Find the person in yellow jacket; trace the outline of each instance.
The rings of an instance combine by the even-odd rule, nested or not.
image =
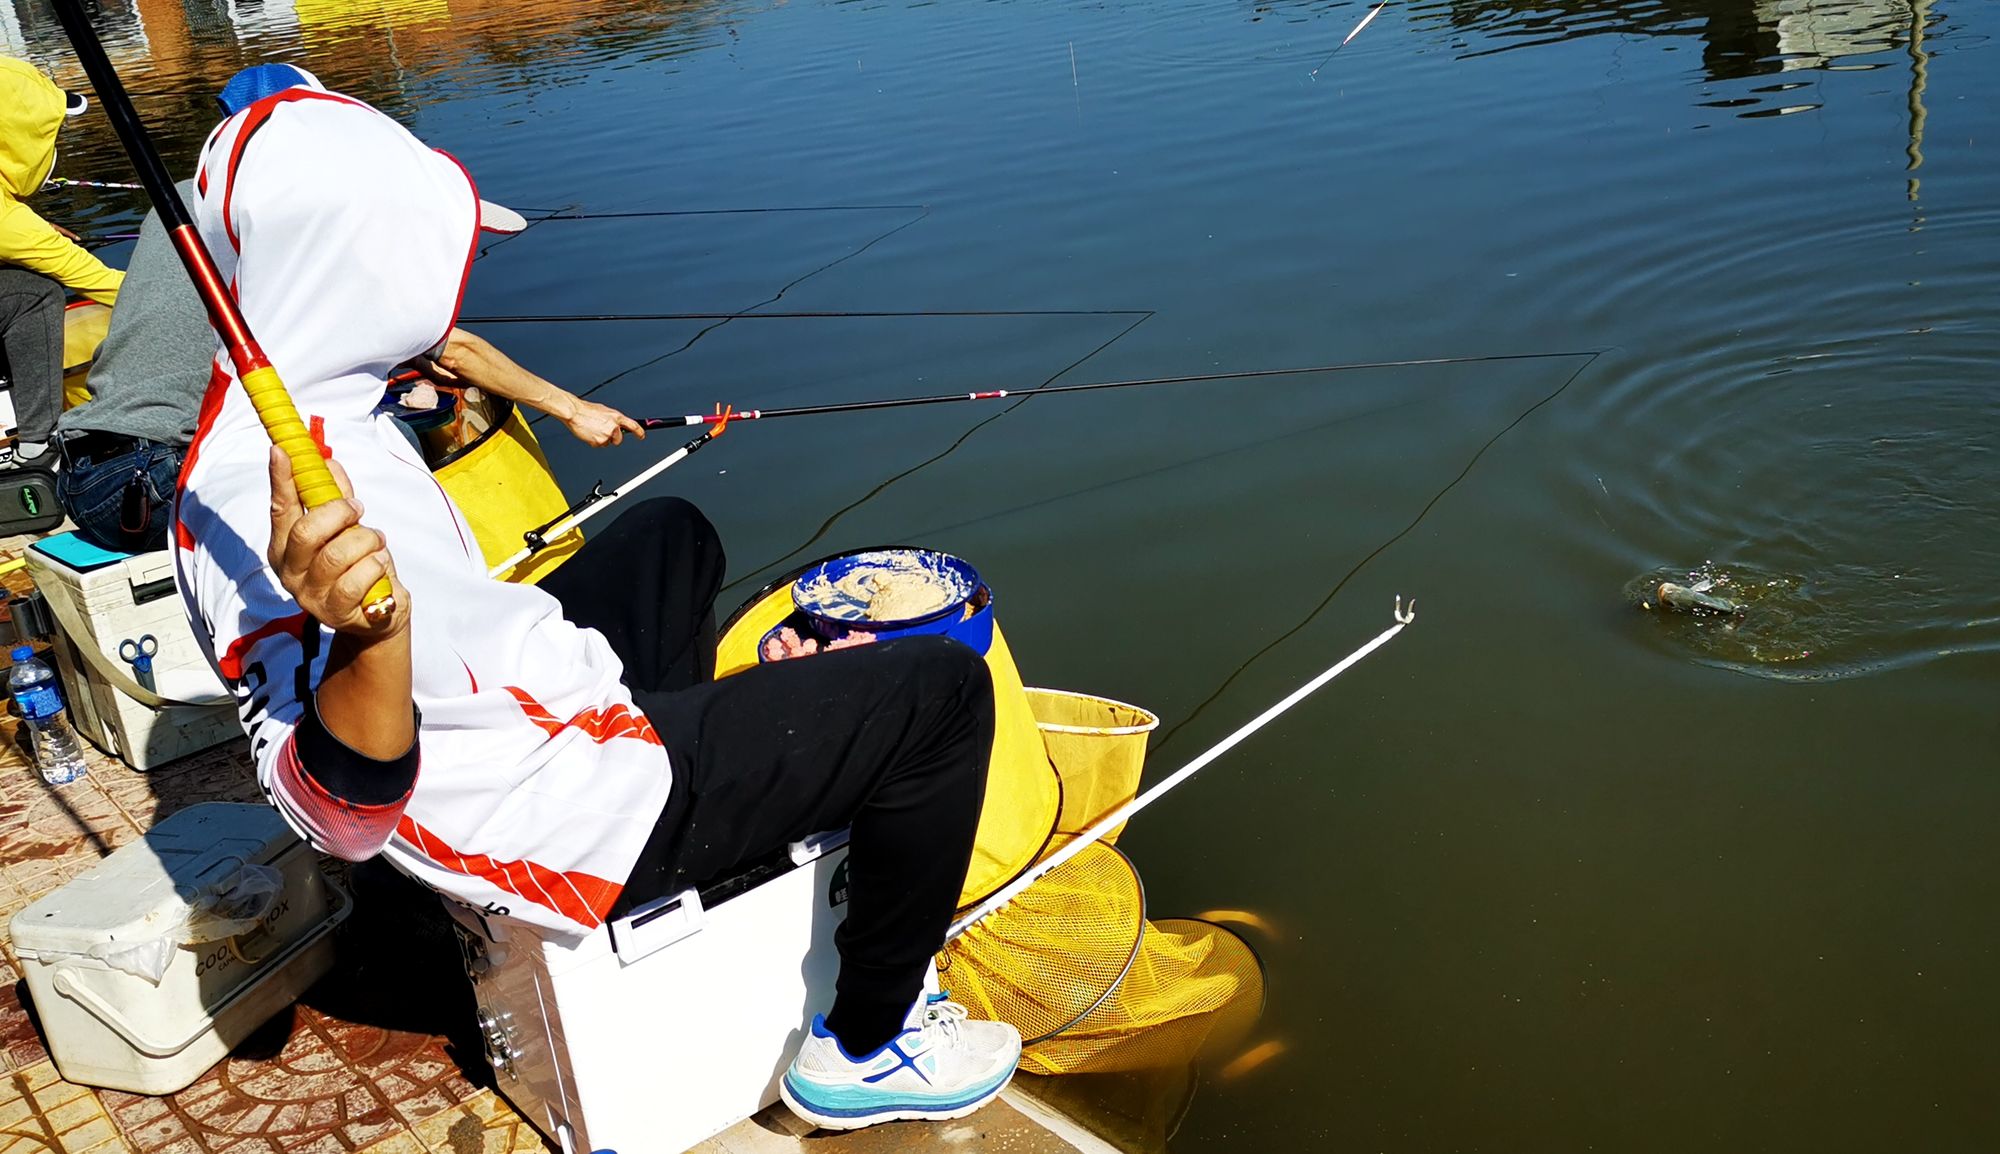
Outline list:
[[[54,464],[48,448],[61,407],[65,289],[108,305],[114,304],[124,273],[111,269],[78,244],[74,235],[44,220],[23,200],[41,189],[54,168],[57,134],[65,119],[80,114],[88,105],[83,95],[63,91],[31,63],[0,56],[0,348],[4,348],[18,425],[12,461],[21,465]]]

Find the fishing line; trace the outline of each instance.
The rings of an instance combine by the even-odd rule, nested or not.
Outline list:
[[[617,220],[695,216],[775,214],[784,213],[906,211],[927,210],[927,206],[914,204],[795,206],[761,206],[730,208],[681,210],[648,210],[597,212],[582,212],[580,203],[556,208],[528,208],[514,210],[523,214],[541,214],[530,219],[527,227],[516,233],[502,237],[481,250],[481,257],[539,225],[553,221]]]
[[[1583,350],[1514,354],[1498,354],[1372,362],[1359,362],[1137,379],[1051,387],[1053,382],[1098,354],[1148,318],[1143,318],[1050,378],[1040,387],[1005,394],[1016,402],[972,426],[946,449],[884,480],[861,497],[833,513],[806,542],[756,571],[759,575],[770,572],[815,547],[841,519],[901,481],[949,456],[981,429],[1033,397],[1075,391],[1244,379],[1259,379],[1365,370],[1489,363],[1586,357],[1593,360],[1605,350]],[[925,404],[943,401],[973,399],[977,394],[955,393],[933,398],[916,398],[910,403]],[[736,410],[733,415],[736,420],[753,419],[750,411]],[[772,417],[773,411],[763,411],[761,417]],[[827,406],[811,406],[806,409],[823,409]],[[873,405],[862,403],[863,410]]]
[[[1104,492],[1134,482],[1167,475],[1189,467],[1207,464],[1232,456],[1259,450],[1300,438],[1316,437],[1336,427],[1416,407],[1425,403],[1429,398],[1413,397],[1398,402],[1344,413],[1311,425],[1287,429],[1270,437],[1173,460],[1155,467],[1101,481],[1017,505],[985,511],[966,520],[934,525],[904,535],[911,539],[931,539],[1037,509],[1046,508],[1081,497]]]
[[[1216,703],[1244,673],[1283,644],[1307,628],[1332,602],[1348,583],[1378,557],[1413,532],[1438,504],[1467,477],[1491,448],[1536,412],[1555,401],[1609,349],[1598,349],[1548,355],[1586,358],[1557,388],[1524,410],[1477,449],[1457,475],[1434,494],[1407,525],[1364,556],[1333,585],[1326,595],[1304,618],[1255,652],[1218,685],[1216,689],[1179,721],[1161,731],[1155,741],[1154,750],[1159,749]]]
[[[1388,0],[1380,0],[1377,4],[1367,12],[1357,25],[1310,71],[1309,78],[1316,80],[1319,73],[1345,46],[1357,37],[1364,28],[1376,18],[1387,4]]]
[[[974,424],[944,449],[931,457],[889,477],[860,498],[832,514],[811,537],[774,564],[783,564],[812,548],[844,517],[899,482],[948,457],[986,426],[1012,412],[1042,389],[1099,355],[1156,314],[1148,310],[1100,344],[1057,371],[1033,389],[1023,390],[1013,402]]]
[[[680,346],[616,373],[579,392],[577,396],[586,398],[624,377],[654,366],[667,359],[685,352],[707,334],[780,299],[799,284],[863,254],[876,245],[921,222],[930,215],[929,207],[919,206],[917,215],[877,235],[860,246],[789,281],[771,296],[736,313],[724,314],[692,335]],[[548,418],[545,413],[533,419],[532,423],[538,424]]]
[[[525,215],[532,212],[539,212],[545,215],[530,218],[525,226],[516,232],[502,235],[480,248],[477,257],[483,258],[499,247],[524,235],[537,226],[553,218],[551,214],[558,213],[580,206],[571,205],[563,209],[551,210],[540,209],[514,210]]]
[[[1022,892],[1082,852],[1089,845],[1102,840],[1128,823],[1131,818],[1390,641],[1415,620],[1414,599],[1407,606],[1399,595],[1395,602],[1391,626],[1271,706],[1182,767],[1104,817],[953,923],[946,932],[947,943],[1017,898]]]

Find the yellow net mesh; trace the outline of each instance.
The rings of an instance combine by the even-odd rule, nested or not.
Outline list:
[[[1120,851],[1100,843],[1091,846],[1025,891],[1020,898],[971,928],[948,946],[939,959],[939,976],[945,988],[977,1017],[1005,1021],[1020,1029],[1025,1043],[1063,1032],[1111,997],[1141,951],[1144,934],[1144,903],[1137,872]],[[1037,1069],[1030,1059],[1023,1068]]]
[[[1015,1024],[1025,1039],[1022,1069],[1041,1074],[1151,1070],[1193,1062],[1207,1052],[1240,1039],[1262,1012],[1263,975],[1255,956],[1240,938],[1219,926],[1184,920],[1147,923],[1143,888],[1129,861],[1102,840],[1035,883],[1013,902],[946,946],[940,971],[955,997],[979,1015]],[[1143,709],[1106,698],[1054,690],[1026,690],[1050,760],[1063,781],[1063,802],[1058,831],[1067,838],[1088,829],[1137,794],[1148,738],[1158,719]]]
[[[1080,834],[1135,797],[1144,765],[1148,736],[1159,725],[1156,717],[1141,708],[1105,698],[1066,691],[1030,688],[1024,691],[1048,758],[1057,771],[1062,787],[1062,806],[1057,828],[1059,833]],[[1102,839],[1113,843],[1123,829],[1121,824]]]
[[[1139,954],[1110,997],[1061,1033],[1033,1045],[1023,1067],[1037,1073],[1114,1072],[1165,1068],[1197,1062],[1225,1052],[1245,1037],[1262,1012],[1264,983],[1261,965],[1246,943],[1228,930],[1204,923],[1174,919],[1148,923]],[[1038,962],[1045,970],[1061,959],[1015,957],[1007,964],[1019,972]]]

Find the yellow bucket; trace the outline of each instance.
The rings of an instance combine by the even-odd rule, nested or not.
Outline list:
[[[461,399],[462,417],[446,428],[423,434],[435,478],[465,516],[489,566],[505,560],[524,547],[524,534],[563,515],[568,505],[527,422],[511,402],[483,394],[477,399]],[[582,532],[575,528],[500,578],[509,581],[533,583],[558,567],[582,546]]]
[[[1030,701],[1005,638],[996,622],[986,658],[994,688],[996,728],[983,807],[971,864],[961,894],[960,909],[971,907],[1006,885],[1039,859],[1052,838],[1063,807],[1062,787],[1047,756]],[[753,596],[723,627],[717,648],[716,677],[725,677],[756,665],[761,638],[795,611],[791,586],[798,576],[821,562],[814,562],[785,576]]]
[[[64,313],[64,347],[63,408],[72,408],[89,400],[91,396],[87,382],[88,375],[108,331],[112,311],[110,307],[96,302],[87,301],[69,306]]]

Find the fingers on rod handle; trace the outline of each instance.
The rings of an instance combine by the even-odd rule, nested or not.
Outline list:
[[[311,510],[343,496],[327,463],[322,446],[312,437],[274,368],[263,366],[242,374],[242,384],[269,436],[291,461],[294,482],[302,504]],[[363,613],[372,622],[385,621],[395,613],[396,603],[391,582],[386,575],[373,583]]]

